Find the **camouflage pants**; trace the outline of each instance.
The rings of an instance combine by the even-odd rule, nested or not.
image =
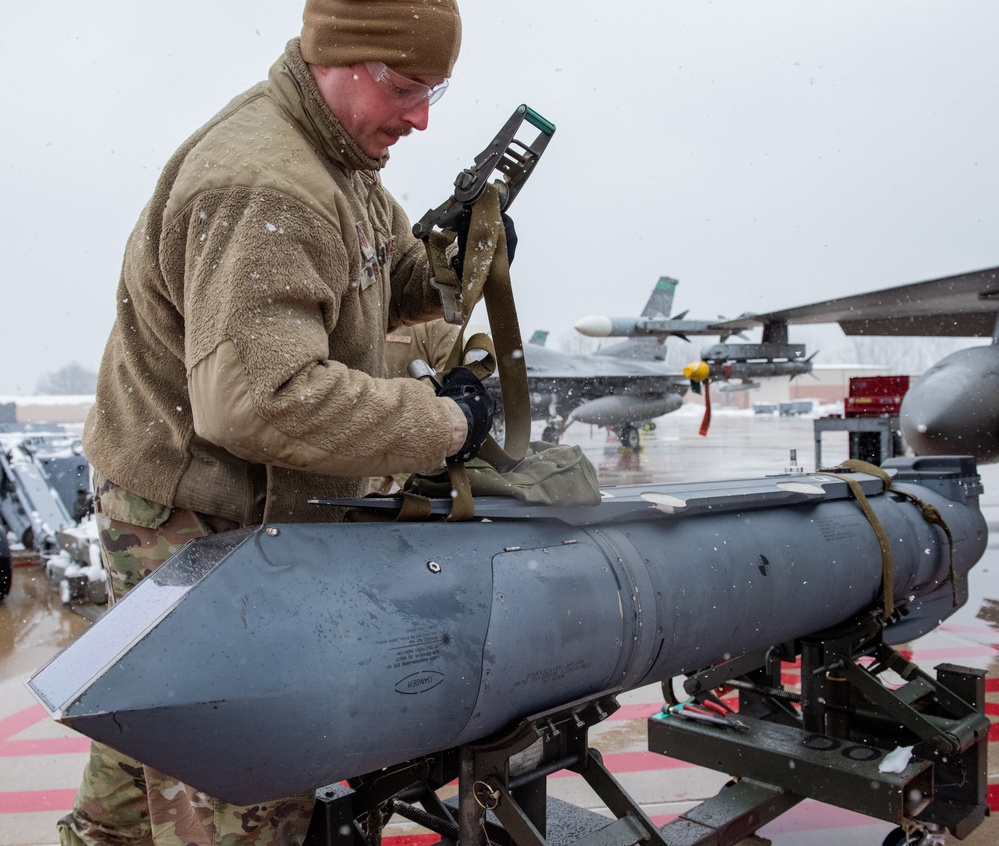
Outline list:
[[[145,846],[279,846],[302,843],[309,825],[315,798],[311,793],[246,807],[229,804],[194,789],[103,744],[94,741],[84,776],[71,813],[57,823],[61,846],[79,846],[83,844],[141,844]],[[113,598],[119,599],[189,540],[237,526],[183,509],[173,509],[150,502],[100,479],[95,479],[95,508],[103,559]]]

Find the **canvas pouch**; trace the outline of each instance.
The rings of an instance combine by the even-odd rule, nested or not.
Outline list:
[[[510,496],[526,502],[553,505],[597,505],[601,499],[596,470],[578,445],[557,445],[535,440],[529,445],[525,457],[503,474],[486,461],[475,459],[464,464],[472,496]],[[402,489],[406,492],[430,498],[451,497],[452,483],[446,468],[432,474],[415,474],[409,477]]]

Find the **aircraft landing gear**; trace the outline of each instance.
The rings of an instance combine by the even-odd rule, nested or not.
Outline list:
[[[630,424],[625,424],[618,432],[618,437],[621,444],[625,447],[637,451],[640,446],[640,435],[638,429],[634,426]]]
[[[558,444],[560,439],[560,429],[557,425],[549,424],[544,429],[541,435],[541,440],[548,443],[554,444]]]

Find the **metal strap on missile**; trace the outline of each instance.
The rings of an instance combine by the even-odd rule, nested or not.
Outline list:
[[[881,549],[884,602],[882,620],[885,624],[890,621],[894,613],[893,572],[890,542],[884,529],[857,480],[850,477],[832,472],[827,474],[845,482],[867,518],[876,535]],[[892,479],[882,468],[867,462],[851,459],[842,462],[841,467],[849,472],[866,474],[880,479],[884,485],[883,492],[891,491],[906,497],[913,501],[919,508],[924,519],[929,523],[940,526],[948,538],[950,558],[950,571],[953,604],[957,606],[957,595],[953,537],[937,509],[933,506],[924,502],[914,495],[892,487]]]

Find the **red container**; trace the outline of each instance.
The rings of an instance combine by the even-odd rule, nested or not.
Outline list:
[[[858,397],[904,396],[909,386],[909,376],[877,376],[873,377],[853,377],[849,379],[849,397]]]
[[[902,397],[896,394],[895,396],[879,396],[847,397],[844,403],[844,417],[889,416],[899,416]]]

